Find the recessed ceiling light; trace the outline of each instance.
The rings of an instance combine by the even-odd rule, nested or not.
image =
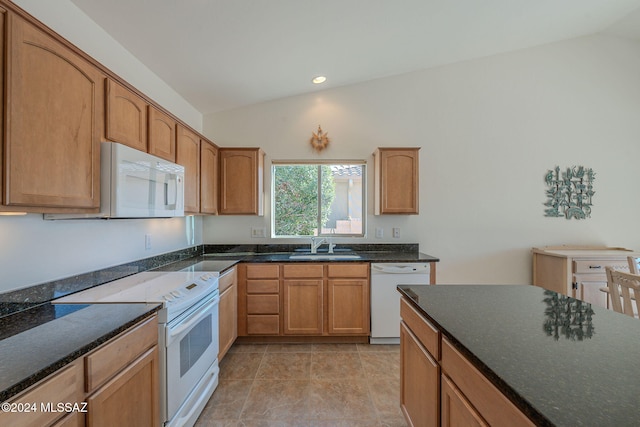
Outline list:
[[[324,76],[317,76],[312,79],[312,82],[315,84],[320,84],[325,82],[326,81],[326,77]]]

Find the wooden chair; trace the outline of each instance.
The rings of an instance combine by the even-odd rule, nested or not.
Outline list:
[[[610,267],[606,267],[607,281],[613,310],[617,312],[625,314],[632,317],[637,317],[640,312],[640,275],[628,273],[616,270]]]
[[[638,260],[640,259],[633,256],[630,256],[626,259],[628,259],[629,268],[629,272],[633,274],[640,274],[638,266]]]

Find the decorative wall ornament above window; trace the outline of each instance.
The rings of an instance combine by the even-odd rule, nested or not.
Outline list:
[[[545,181],[548,187],[546,192],[548,200],[544,205],[548,207],[545,211],[545,216],[550,217],[559,217],[563,216],[567,219],[585,219],[590,217],[593,196],[595,192],[593,189],[593,182],[595,179],[595,174],[591,168],[586,168],[582,166],[575,166],[568,168],[564,171],[560,173],[560,167],[556,166],[555,170],[548,170],[545,176]]]
[[[327,133],[322,131],[322,130],[319,124],[317,132],[312,132],[312,136],[310,139],[310,143],[315,150],[319,152],[328,146],[330,140]]]

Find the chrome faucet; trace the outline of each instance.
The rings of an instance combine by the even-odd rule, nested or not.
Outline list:
[[[329,237],[327,243],[328,241],[328,252],[329,254],[333,254],[334,253],[334,249],[336,245],[337,244],[334,244],[331,237]]]
[[[311,253],[313,254],[317,253],[317,249],[324,243],[326,239],[325,238],[321,238],[311,237],[311,244],[310,249],[311,247]]]

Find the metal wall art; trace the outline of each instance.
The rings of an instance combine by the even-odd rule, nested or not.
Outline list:
[[[317,132],[312,132],[312,136],[309,141],[312,147],[317,151],[321,151],[328,146],[330,140],[327,133],[323,131],[319,124]]]
[[[582,166],[574,166],[561,172],[560,167],[556,166],[555,170],[548,170],[545,176],[545,181],[548,187],[546,192],[548,200],[544,205],[548,207],[545,211],[545,216],[550,217],[560,217],[564,216],[567,219],[584,219],[590,217],[593,196],[595,192],[593,189],[593,182],[595,178],[595,174],[591,168],[586,168]]]

